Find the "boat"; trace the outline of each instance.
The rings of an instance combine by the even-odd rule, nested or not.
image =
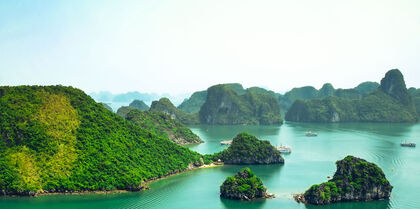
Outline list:
[[[403,142],[399,144],[403,147],[416,147],[416,143],[410,142]]]
[[[318,134],[314,132],[310,131],[307,131],[306,134],[306,136],[317,136]]]
[[[289,146],[277,146],[277,150],[281,153],[291,153],[291,147]]]
[[[221,141],[220,144],[223,145],[230,145],[232,142],[232,140],[228,140],[226,141]]]

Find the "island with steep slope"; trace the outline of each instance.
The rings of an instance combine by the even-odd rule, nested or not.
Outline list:
[[[185,170],[202,163],[201,155],[186,148],[175,144],[168,139],[136,125],[109,111],[101,104],[97,103],[82,91],[71,87],[55,86],[18,86],[16,87],[0,87],[0,190],[2,195],[34,195],[44,193],[85,191],[134,190],[142,189],[147,181]]]
[[[300,202],[318,205],[322,205],[339,202],[352,201],[367,201],[385,199],[389,199],[393,187],[390,184],[382,170],[375,164],[353,156],[348,156],[341,160],[336,162],[337,170],[332,179],[319,185],[313,185],[303,194],[295,195],[295,199]]]
[[[234,176],[229,177],[224,181],[220,187],[220,196],[223,198],[241,200],[251,200],[261,198],[271,198],[275,196],[267,193],[267,190],[260,178],[255,175],[249,168],[243,168]]]
[[[275,164],[284,163],[284,160],[279,151],[275,147],[271,145],[269,141],[260,140],[256,137],[245,132],[241,132],[232,141],[231,145],[226,149],[218,153],[212,155],[207,155],[207,158],[211,157],[210,158],[215,161],[220,160],[227,164]]]
[[[222,125],[262,125],[281,124],[282,122],[279,100],[272,95],[258,93],[251,91],[246,91],[244,94],[240,95],[229,86],[220,84],[222,85],[211,86],[207,91],[207,97],[206,101],[201,108],[199,112],[199,116],[201,124]]]
[[[355,99],[343,98],[331,96],[323,99],[303,100],[296,100],[287,113],[285,118],[287,121],[304,122],[414,122],[418,121],[419,117],[414,104],[413,100],[406,87],[402,73],[399,70],[395,69],[387,72],[380,85],[376,90],[359,99]]]
[[[163,112],[170,116],[173,119],[175,119],[181,122],[182,124],[189,125],[199,124],[199,121],[198,114],[190,114],[176,108],[168,98],[161,98],[161,99],[157,101],[153,101],[151,107],[150,106],[150,111],[158,111]]]

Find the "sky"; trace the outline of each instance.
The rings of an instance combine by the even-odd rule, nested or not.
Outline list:
[[[79,88],[87,92],[108,91],[115,93],[133,91],[178,94],[203,90],[214,84],[238,82],[246,87],[259,86],[278,92],[284,92],[296,87],[311,85],[317,88],[328,82],[337,88],[351,88],[364,81],[379,81],[389,69],[399,68],[404,75],[408,87],[420,87],[420,0],[295,0],[291,1],[277,0],[150,0],[122,1],[90,0],[1,0],[0,5],[0,85],[68,85]]]

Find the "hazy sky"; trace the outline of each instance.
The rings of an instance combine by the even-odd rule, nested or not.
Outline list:
[[[198,0],[138,1],[70,0],[66,1],[50,0],[1,0],[0,5],[0,85],[12,85],[33,84],[42,85],[59,84],[75,86],[88,92],[106,90],[116,93],[128,91],[182,93],[205,89],[214,83],[241,82],[245,87],[262,86],[281,93],[297,86],[312,85],[319,89],[326,81],[337,87],[346,88],[355,86],[362,81],[379,81],[387,70],[398,67],[403,73],[408,86],[420,87],[420,0],[414,0],[315,0],[257,0],[253,1],[239,0]]]

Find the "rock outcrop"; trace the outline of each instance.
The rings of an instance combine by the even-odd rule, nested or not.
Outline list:
[[[254,175],[252,171],[248,168],[244,168],[238,172],[235,176],[227,178],[220,187],[220,196],[224,198],[240,200],[251,200],[259,198],[269,198],[274,196],[267,194],[267,189],[263,184],[260,178]]]
[[[242,132],[235,137],[232,141],[232,144],[226,149],[221,152],[214,154],[213,159],[216,160],[220,159],[226,164],[275,164],[284,163],[284,160],[279,151],[275,147],[271,145],[269,141],[262,141],[257,139],[256,137],[244,132]]]
[[[392,187],[381,169],[373,163],[368,162],[362,159],[351,156],[347,156],[342,160],[336,162],[337,170],[330,181],[317,185],[312,186],[302,195],[298,195],[294,198],[298,201],[311,204],[322,205],[339,202],[350,201],[367,201],[383,199],[387,199],[391,196]]]
[[[244,94],[240,95],[234,90],[230,86],[221,84],[221,85],[212,86],[207,91],[207,97],[206,101],[201,108],[199,114],[200,121],[202,124],[221,125],[260,125],[281,124],[282,121],[280,109],[280,105],[277,98],[272,95],[257,93],[254,91],[248,91]]]

